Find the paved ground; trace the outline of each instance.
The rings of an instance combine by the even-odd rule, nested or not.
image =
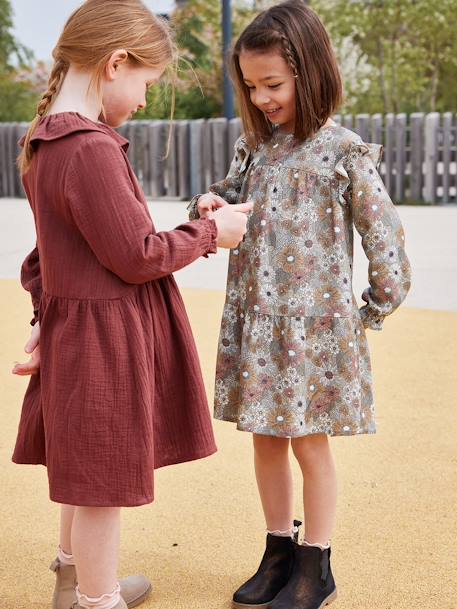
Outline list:
[[[406,306],[457,311],[457,205],[444,207],[397,207],[406,230],[407,248],[413,268],[413,282],[411,291],[406,302]],[[0,199],[0,278],[13,278],[17,276],[21,261],[34,244],[34,228],[32,215],[27,202],[19,199]],[[227,252],[221,249],[217,256],[199,260],[189,267],[175,274],[181,287],[213,289],[224,289],[227,264]],[[167,230],[186,220],[185,203],[173,200],[150,203],[151,213],[156,225],[157,230]],[[367,264],[357,238],[354,284],[355,292],[358,296],[366,286]]]
[[[378,435],[333,439],[332,444],[337,464],[340,492],[337,529],[333,538],[333,563],[340,594],[334,609],[457,609],[455,582],[457,578],[455,555],[457,488],[455,438],[455,401],[457,382],[457,313],[404,308],[386,322],[383,332],[368,334],[374,363]],[[156,474],[156,501],[153,505],[123,512],[121,576],[140,571],[146,573],[154,582],[155,592],[144,609],[229,609],[232,591],[256,569],[264,541],[263,521],[255,487],[249,434],[237,432],[230,423],[214,422],[219,452],[208,460],[161,469]],[[47,568],[55,553],[58,507],[47,500],[47,484],[45,468],[13,465],[10,461],[26,379],[15,378],[9,373],[13,360],[19,358],[28,332],[25,322],[30,316],[29,298],[15,280],[1,280],[2,322],[0,326],[0,382],[2,423],[0,427],[0,523],[0,609],[49,609],[54,576]],[[197,340],[208,393],[212,401],[215,351],[224,292],[184,289],[184,297]],[[294,463],[297,517],[301,515],[299,470]]]
[[[333,540],[333,563],[340,594],[334,609],[457,609],[455,582],[457,578],[455,555],[457,489],[455,437],[455,403],[457,384],[457,280],[457,208],[400,208],[408,239],[408,251],[414,267],[414,287],[406,306],[388,320],[382,333],[368,333],[375,374],[378,435],[332,439],[338,472],[340,492],[337,527]],[[262,516],[254,482],[250,437],[226,423],[214,422],[219,452],[209,459],[157,471],[155,504],[123,513],[121,577],[134,572],[145,572],[154,581],[154,592],[144,609],[229,609],[231,592],[256,569],[264,541]],[[34,242],[31,215],[23,201],[0,200],[0,297],[1,307],[0,342],[0,386],[2,421],[0,428],[0,488],[3,496],[0,505],[0,609],[49,609],[54,575],[46,568],[55,555],[58,507],[47,500],[46,470],[41,467],[15,466],[10,461],[26,380],[9,374],[13,361],[21,358],[23,344],[29,332],[30,301],[16,279],[20,262]],[[220,254],[177,274],[183,293],[197,341],[210,402],[212,398],[216,344],[222,307],[226,257]],[[185,218],[184,205],[172,201],[151,204],[156,224],[161,229],[171,228]],[[301,516],[299,468],[292,464],[297,488],[296,515]],[[362,262],[358,280],[364,286]]]

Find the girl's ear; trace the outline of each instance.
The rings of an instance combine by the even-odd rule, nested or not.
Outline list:
[[[119,72],[119,66],[127,61],[128,57],[128,52],[124,49],[118,49],[112,53],[106,64],[105,69],[105,75],[108,81],[115,80]]]

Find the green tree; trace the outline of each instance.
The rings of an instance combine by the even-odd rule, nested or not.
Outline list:
[[[457,17],[454,0],[314,0],[311,5],[319,13],[330,32],[339,56],[346,85],[346,110],[357,112],[410,112],[414,111],[455,110],[457,106],[457,87],[454,73],[457,66],[457,40],[455,36]]]
[[[33,117],[36,98],[36,92],[27,76],[30,70],[30,66],[33,60],[33,53],[26,47],[16,40],[11,31],[13,26],[12,11],[9,0],[0,0],[0,121],[14,121],[29,120]]]
[[[188,0],[185,4],[177,9],[172,16],[172,21],[176,34],[176,39],[181,58],[176,87],[176,102],[175,117],[188,119],[213,117],[222,115],[223,100],[222,49],[221,4],[220,0]],[[136,118],[167,118],[170,113],[170,89],[165,84],[150,91],[148,99],[148,106],[146,110],[138,114]],[[233,3],[233,30],[235,38],[259,10],[254,10],[252,2],[238,0]]]

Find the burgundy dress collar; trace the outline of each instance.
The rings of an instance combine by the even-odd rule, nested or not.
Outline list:
[[[50,141],[58,139],[77,132],[92,131],[96,131],[104,133],[111,137],[127,152],[129,145],[128,140],[117,133],[114,129],[103,123],[99,122],[95,122],[77,112],[63,112],[47,115],[41,118],[30,140],[32,145],[36,142],[41,141]],[[19,142],[21,146],[24,144],[25,136]]]

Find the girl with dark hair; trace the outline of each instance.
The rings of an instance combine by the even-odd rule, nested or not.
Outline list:
[[[410,286],[410,272],[400,220],[376,169],[380,160],[381,146],[364,143],[358,135],[336,124],[331,118],[343,98],[339,71],[328,35],[317,15],[300,0],[290,0],[262,12],[243,32],[233,48],[231,66],[245,134],[235,144],[235,155],[227,178],[211,187],[211,193],[193,198],[190,217],[209,216],[224,204],[252,200],[254,207],[243,242],[231,251],[226,298],[219,343],[215,395],[215,416],[253,434],[255,471],[268,531],[265,552],[257,573],[234,593],[235,608],[266,607],[273,609],[319,609],[336,598],[336,588],[330,565],[330,543],[336,512],[337,481],[328,437],[375,433],[375,424],[370,361],[365,328],[380,330],[385,317],[399,307]],[[352,291],[353,225],[360,234],[369,263],[369,286],[362,294],[365,305],[359,309]],[[304,539],[299,543],[293,516],[293,484],[289,461],[290,445],[303,473]]]

